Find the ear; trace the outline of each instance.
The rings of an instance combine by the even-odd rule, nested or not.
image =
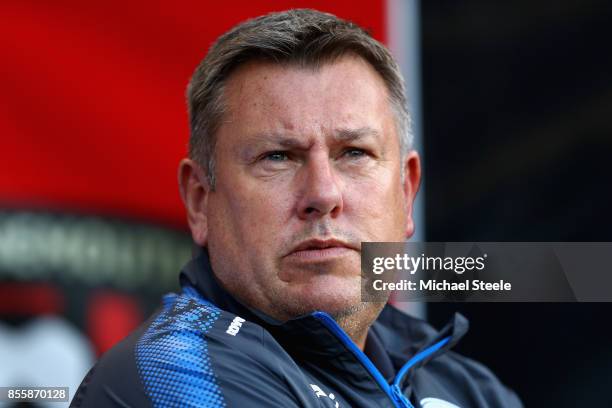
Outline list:
[[[207,201],[209,196],[210,190],[208,178],[202,168],[195,161],[186,158],[180,161],[178,172],[178,179],[180,192],[187,214],[187,218],[194,242],[201,247],[205,246],[207,242]]]
[[[420,157],[416,151],[413,150],[407,153],[402,163],[404,172],[403,189],[405,198],[406,214],[406,226],[405,235],[406,239],[410,238],[413,234],[415,229],[413,215],[414,202],[420,185],[421,177],[421,170]]]

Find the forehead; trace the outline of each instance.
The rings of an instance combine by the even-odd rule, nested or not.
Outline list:
[[[382,134],[395,133],[392,111],[390,105],[386,85],[380,76],[369,63],[359,57],[348,55],[317,67],[303,67],[295,65],[284,65],[257,61],[244,64],[231,74],[226,84],[224,98],[226,114],[221,127],[231,127],[234,131],[248,132],[265,131],[307,133],[319,134],[332,131],[339,128],[372,128]]]

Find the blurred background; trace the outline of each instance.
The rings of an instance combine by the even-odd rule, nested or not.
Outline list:
[[[44,2],[8,0],[0,3],[0,334],[0,386],[46,385],[69,386],[72,394],[95,359],[139,324],[157,306],[161,294],[178,289],[177,272],[190,257],[191,242],[176,185],[176,166],[187,150],[188,126],[183,92],[192,72],[216,37],[245,18],[293,7],[313,7],[355,21],[391,47],[401,64],[408,83],[418,148],[424,159],[424,183],[417,211],[417,241],[612,241],[612,195],[610,188],[612,149],[612,7],[610,2],[589,0],[555,2],[462,0],[427,2],[408,0],[362,1],[297,0],[210,2]],[[458,347],[459,351],[485,363],[531,407],[612,406],[612,328],[611,304],[511,304],[431,304],[424,308],[409,306],[440,327],[458,310],[471,320],[471,331]]]

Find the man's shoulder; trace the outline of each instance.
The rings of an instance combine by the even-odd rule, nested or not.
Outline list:
[[[158,314],[157,312],[128,336],[105,353],[101,357],[90,370],[81,383],[71,401],[71,407],[101,407],[117,405],[126,407],[139,406],[151,406],[144,393],[144,389],[140,385],[134,350],[137,341],[153,319]]]
[[[272,380],[284,352],[268,332],[262,327],[230,312],[224,311],[188,290],[178,295],[174,294],[166,295],[163,300],[163,306],[129,336],[103,355],[84,380],[73,401],[73,406],[106,406],[112,401],[115,405],[126,406],[171,405],[176,402],[185,403],[190,402],[200,406],[223,406],[225,393],[243,379],[244,373],[264,372]],[[190,392],[197,389],[205,392]]]
[[[251,359],[264,360],[267,354],[262,351],[280,347],[263,327],[238,315],[220,308],[204,299],[193,289],[187,288],[179,295],[174,294],[166,295],[163,300],[163,309],[152,319],[135,344],[135,355],[139,369],[145,376],[154,371],[160,356],[164,356],[166,363],[174,362],[173,368],[178,369],[186,365],[191,369],[210,370],[209,364],[214,360],[216,367],[233,363],[235,359],[243,363]],[[202,356],[210,358],[211,361],[201,362]],[[197,366],[192,365],[199,361]]]

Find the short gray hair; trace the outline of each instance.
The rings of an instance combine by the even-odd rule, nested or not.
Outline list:
[[[340,19],[334,15],[309,9],[295,9],[269,14],[243,22],[218,38],[196,69],[187,88],[187,98],[190,120],[189,156],[206,169],[210,187],[215,188],[215,165],[214,154],[216,142],[216,134],[225,111],[223,100],[224,86],[229,76],[238,65],[255,60],[297,65],[303,67],[318,67],[348,54],[355,54],[370,63],[383,79],[389,92],[391,106],[396,118],[396,124],[402,156],[412,148],[411,118],[408,111],[404,82],[399,67],[387,48],[354,23]]]

